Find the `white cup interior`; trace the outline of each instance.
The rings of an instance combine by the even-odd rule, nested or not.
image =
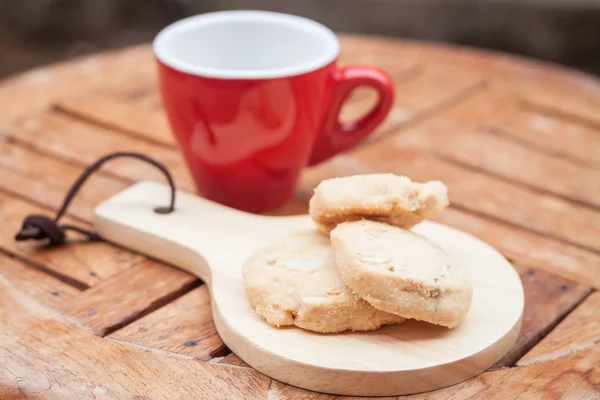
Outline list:
[[[161,62],[177,70],[202,76],[235,79],[270,78],[296,75],[313,71],[333,61],[339,55],[339,41],[331,30],[314,21],[300,17],[279,13],[260,11],[226,11],[203,14],[183,19],[168,26],[159,33],[153,43],[154,53]]]

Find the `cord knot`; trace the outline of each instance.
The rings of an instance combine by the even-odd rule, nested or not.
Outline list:
[[[160,207],[154,211],[161,214],[167,214],[173,212],[175,208],[175,202],[176,190],[174,182],[167,168],[162,164],[145,155],[131,152],[118,152],[104,156],[86,168],[71,187],[68,192],[55,218],[53,219],[43,215],[32,215],[27,217],[24,221],[21,230],[16,234],[15,239],[16,241],[49,239],[52,246],[59,246],[65,243],[66,236],[65,232],[68,230],[77,232],[87,236],[88,240],[93,241],[98,241],[102,240],[100,236],[94,232],[72,225],[58,225],[58,221],[66,211],[69,205],[78,191],[89,177],[93,173],[105,163],[115,158],[126,157],[135,158],[146,162],[156,167],[164,174],[168,181],[171,191],[171,200],[168,207]]]
[[[52,245],[60,245],[64,243],[65,239],[65,230],[59,226],[56,221],[44,215],[30,215],[24,221],[21,230],[15,235],[15,240],[20,241],[34,239],[38,240],[49,239]]]

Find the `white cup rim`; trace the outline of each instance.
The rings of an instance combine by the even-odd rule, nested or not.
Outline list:
[[[294,15],[268,11],[248,10],[210,12],[184,18],[167,26],[160,31],[155,38],[152,46],[155,57],[162,63],[178,71],[195,75],[206,77],[226,79],[262,79],[293,76],[308,73],[319,69],[334,61],[338,57],[340,50],[339,40],[334,32],[322,24],[310,19]],[[324,51],[319,56],[298,65],[281,68],[255,70],[221,69],[208,67],[187,62],[174,56],[169,50],[168,41],[174,37],[190,29],[203,25],[235,20],[272,21],[278,22],[322,36]]]

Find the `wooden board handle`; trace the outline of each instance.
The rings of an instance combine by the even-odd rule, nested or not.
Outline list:
[[[175,212],[168,214],[161,214],[154,212],[154,208],[168,204],[170,194],[169,187],[161,183],[150,181],[142,181],[119,193],[95,208],[94,222],[96,231],[106,240],[160,260],[187,271],[210,283],[212,271],[236,273],[246,256],[240,243],[248,242],[248,238],[259,237],[265,240],[279,236],[287,232],[289,227],[295,225],[306,225],[306,217],[269,217],[251,214],[227,207],[199,197],[193,194],[178,190],[176,199]],[[239,263],[232,263],[232,252],[239,257]]]
[[[154,208],[168,203],[170,194],[168,186],[153,181],[142,181],[117,194],[100,205],[95,210],[94,223],[96,231],[107,240],[174,265],[198,276],[205,281],[210,281],[210,265],[216,265],[220,258],[220,252],[224,245],[232,240],[236,230],[231,228],[247,225],[258,216],[231,209],[182,191],[177,192],[175,211],[169,214],[161,214],[154,212]]]

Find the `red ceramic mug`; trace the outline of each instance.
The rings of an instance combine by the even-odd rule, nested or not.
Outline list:
[[[258,212],[276,208],[291,198],[303,167],[317,164],[355,145],[371,133],[385,118],[393,102],[393,86],[388,76],[377,68],[359,66],[340,68],[336,66],[340,45],[334,33],[317,22],[296,16],[262,11],[225,11],[198,15],[175,22],[161,31],[154,40],[153,47],[158,63],[160,92],[169,122],[179,147],[195,181],[198,194],[216,202],[245,211]],[[379,93],[379,101],[373,110],[360,120],[347,124],[339,123],[340,110],[351,91],[360,86],[372,87]]]

